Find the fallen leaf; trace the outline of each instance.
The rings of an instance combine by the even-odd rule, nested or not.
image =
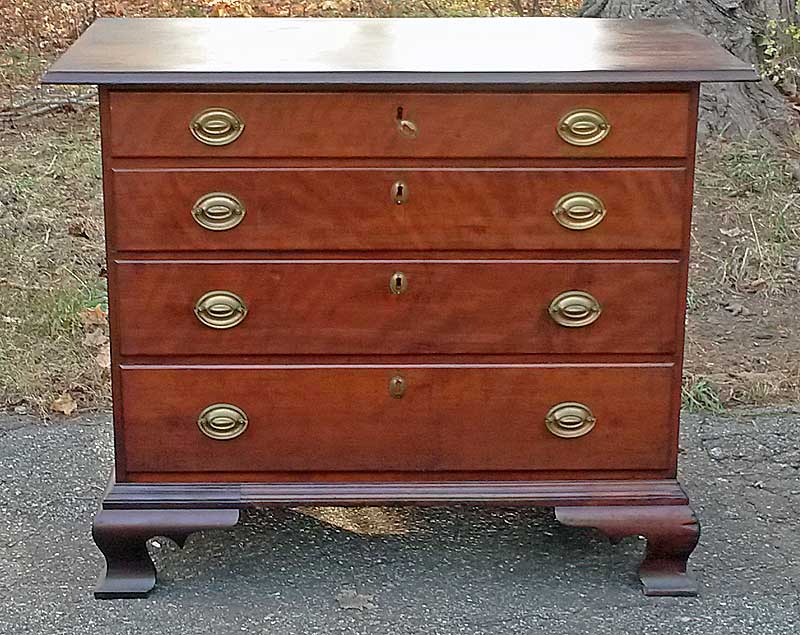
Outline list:
[[[729,229],[720,228],[719,232],[725,236],[734,238],[739,236],[744,233],[742,229],[738,227],[734,227]]]
[[[80,220],[71,222],[68,228],[68,233],[70,236],[84,238],[90,238],[88,231],[84,222]]]
[[[101,305],[98,304],[94,307],[81,310],[78,315],[84,327],[101,326],[108,324],[107,312],[102,309]]]
[[[59,412],[67,416],[69,416],[77,410],[77,404],[73,398],[69,393],[64,393],[51,403],[51,410],[55,412]]]
[[[740,285],[741,290],[751,293],[756,293],[763,287],[767,284],[767,280],[761,278],[751,281],[746,282]]]
[[[372,595],[358,593],[353,590],[350,589],[339,592],[336,596],[336,600],[340,608],[347,609],[355,609],[360,610],[376,608],[376,605],[371,602],[374,596]]]
[[[111,365],[110,349],[109,347],[105,347],[98,352],[95,358],[97,363],[100,368],[106,369],[110,369]]]
[[[102,329],[98,328],[87,332],[83,339],[82,343],[87,346],[92,347],[98,347],[106,344],[109,340],[108,336],[104,333]]]
[[[729,303],[724,306],[724,309],[729,312],[734,316],[745,316],[750,314],[749,309],[744,305],[740,303]]]

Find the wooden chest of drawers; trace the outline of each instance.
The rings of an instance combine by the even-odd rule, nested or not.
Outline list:
[[[257,505],[475,503],[552,506],[565,524],[597,527],[614,538],[641,533],[650,542],[639,574],[649,595],[693,594],[685,564],[698,539],[698,524],[675,477],[689,225],[699,81],[754,79],[753,71],[702,37],[670,21],[476,20],[349,20],[323,21],[101,20],[49,72],[45,81],[100,84],[116,437],[116,471],[93,530],[108,563],[97,597],[146,595],[156,582],[145,541],[156,534],[182,540],[193,531],[236,524],[240,508]]]

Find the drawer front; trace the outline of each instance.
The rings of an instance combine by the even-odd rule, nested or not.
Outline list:
[[[113,170],[113,207],[119,231],[111,238],[117,249],[146,251],[221,250],[341,250],[552,249],[680,249],[684,215],[682,210],[687,184],[685,169],[341,169],[275,169],[160,170],[122,169]]]
[[[680,272],[678,261],[492,261],[253,261],[204,262],[124,261],[117,264],[113,283],[118,290],[117,313],[121,351],[124,355],[267,354],[566,353],[674,353]]]
[[[662,93],[516,94],[237,93],[159,93],[111,92],[110,152],[117,157],[598,157],[680,157],[688,155],[689,92]]]
[[[635,367],[358,367],[266,367],[243,369],[124,367],[121,373],[127,467],[130,472],[287,471],[438,470],[623,470],[668,468],[674,429],[669,403],[673,368],[667,364]],[[405,386],[401,397],[391,395],[392,380],[400,376]],[[197,424],[203,414],[202,428],[214,435],[221,429],[228,438],[211,438]],[[564,402],[580,404],[587,410],[558,408]],[[566,425],[576,437],[555,436],[550,427],[562,434]],[[238,411],[233,425],[227,415]]]

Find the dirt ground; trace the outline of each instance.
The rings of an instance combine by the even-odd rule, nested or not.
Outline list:
[[[8,47],[0,52],[0,291],[0,405],[17,414],[70,413],[108,407],[110,401],[98,116],[93,89],[41,88],[35,82],[48,60]],[[797,401],[800,396],[800,284],[800,171],[797,148],[774,148],[756,140],[729,142],[712,140],[699,149],[688,300],[684,401],[686,409],[719,411],[735,404],[777,404]]]

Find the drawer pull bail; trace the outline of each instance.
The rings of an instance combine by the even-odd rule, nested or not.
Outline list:
[[[404,117],[404,111],[402,107],[398,107],[396,121],[398,129],[401,135],[413,139],[418,137],[419,131],[418,126],[411,120]]]
[[[404,273],[399,271],[392,274],[390,278],[389,287],[392,294],[399,295],[405,292],[408,287],[408,279]]]
[[[213,231],[224,231],[236,227],[243,219],[246,211],[244,206],[240,200],[232,194],[221,192],[213,192],[200,197],[192,208],[192,215],[196,222],[204,228]]]
[[[208,292],[196,301],[194,311],[197,319],[206,326],[217,329],[226,329],[234,327],[243,321],[247,314],[248,310],[243,300],[237,295],[231,292],[223,290],[216,290]]]
[[[218,107],[206,109],[196,114],[192,119],[189,127],[192,134],[197,140],[206,145],[213,146],[223,146],[234,142],[242,133],[244,129],[244,123],[242,119],[230,110]]]
[[[392,377],[389,382],[389,393],[392,398],[398,399],[402,398],[406,391],[406,384],[405,380],[402,376],[398,375]]]
[[[248,418],[244,411],[235,405],[222,403],[207,406],[200,414],[197,423],[202,433],[215,440],[231,440],[241,435],[248,426]]]
[[[553,210],[553,214],[557,222],[567,229],[579,231],[586,230],[596,226],[603,220],[606,214],[606,209],[602,201],[596,196],[590,193],[582,192],[572,192],[560,198]]]
[[[586,435],[594,428],[596,420],[591,411],[587,406],[578,402],[562,402],[552,407],[548,412],[545,418],[545,424],[549,431],[556,436],[564,438],[577,438]]]
[[[588,326],[598,319],[602,311],[602,307],[595,297],[587,292],[576,290],[570,290],[560,294],[553,299],[549,306],[548,312],[553,321],[562,326],[575,328]]]
[[[590,109],[578,109],[570,112],[562,117],[557,127],[557,132],[564,141],[574,146],[590,146],[601,142],[610,132],[611,126],[605,115],[596,110]]]

